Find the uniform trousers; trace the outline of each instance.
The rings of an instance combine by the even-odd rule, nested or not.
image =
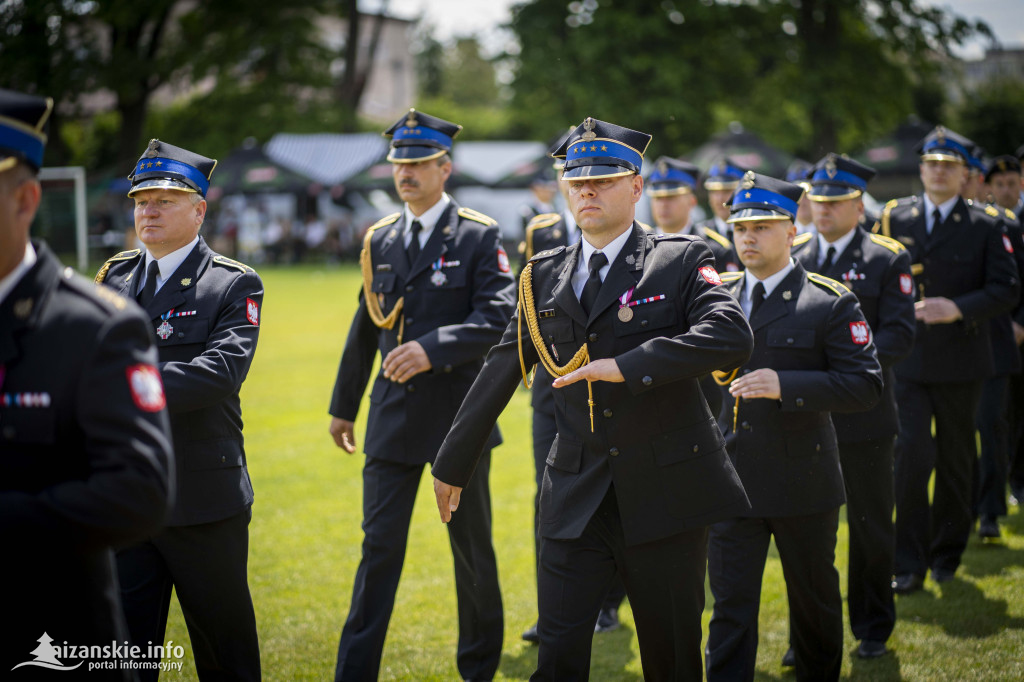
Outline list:
[[[1006,490],[1009,465],[1009,446],[1008,399],[1009,375],[989,377],[983,384],[977,412],[976,424],[980,439],[981,449],[980,456],[975,462],[975,486],[972,510],[974,516],[1003,516],[1007,515]]]
[[[894,564],[895,534],[892,517],[894,504],[894,436],[852,443],[840,443],[839,451],[847,499],[847,514],[849,538],[848,603],[851,629],[857,640],[887,641],[895,625],[896,613],[891,584]]]
[[[177,596],[188,630],[198,676],[202,680],[261,680],[258,639],[253,606],[247,582],[248,526],[252,509],[248,508],[224,520],[204,524],[167,527],[153,538],[118,551],[117,562],[123,606],[132,643],[145,649],[149,643],[163,645],[172,587]],[[157,680],[158,670],[140,670],[141,680]]]
[[[974,461],[977,457],[974,422],[982,381],[923,384],[900,379],[895,386],[900,426],[895,465],[896,513],[896,549],[894,570],[897,575],[913,574],[923,578],[929,567],[953,571],[958,567],[973,525],[971,510]],[[934,497],[929,505],[928,485],[933,468],[935,472]],[[934,415],[935,436],[930,432]]]
[[[367,457],[363,472],[363,532],[362,558],[356,573],[349,613],[340,637],[335,675],[337,681],[377,681],[388,624],[392,613],[405,555],[410,522],[424,465],[402,463]],[[482,455],[470,482],[463,491],[458,510],[447,525],[454,563],[459,629],[456,662],[462,678],[492,679],[498,667],[503,637],[503,612],[495,556],[491,539],[491,504],[489,486],[490,450]]]
[[[622,575],[633,612],[644,678],[647,682],[701,680],[701,616],[705,603],[704,587],[707,529],[703,527],[689,530],[656,541],[627,547],[613,487],[611,487],[579,538],[568,540],[542,539],[538,590],[540,606],[538,626],[540,641],[537,670],[531,681],[568,682],[588,680],[595,619],[616,576]]]
[[[1024,504],[1024,464],[1024,374],[1010,376],[1009,396],[1010,432],[1008,481],[1011,489],[1019,499],[1021,504]]]
[[[709,631],[706,653],[707,679],[733,682],[754,679],[758,636],[758,619],[763,573],[771,538],[775,538],[788,594],[791,630],[790,637],[796,660],[796,677],[800,680],[837,680],[840,674],[843,642],[842,603],[838,573],[834,564],[839,507],[827,511],[801,516],[764,518],[737,518],[712,525],[709,538],[708,565],[711,590],[715,600]]]
[[[536,489],[534,503],[535,560],[539,571],[539,561],[541,542],[539,527],[540,512],[539,507],[539,498],[546,461],[549,451],[557,433],[557,428],[554,414],[541,410],[534,409],[532,422],[533,448],[535,463]],[[601,610],[618,609],[621,605],[626,595],[625,586],[621,578],[617,577],[610,588],[602,605]]]

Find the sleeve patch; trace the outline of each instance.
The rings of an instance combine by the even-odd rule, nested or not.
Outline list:
[[[1012,254],[1014,252],[1012,244],[1008,236],[1004,234],[1002,235],[1002,239],[1004,247],[1007,252]]]
[[[138,364],[127,368],[127,378],[131,394],[137,407],[145,412],[158,412],[166,406],[166,402],[161,377],[156,367],[146,364]]]
[[[722,280],[715,268],[710,266],[704,266],[698,269],[699,274],[709,283],[713,285],[718,285],[722,283]]]
[[[850,323],[851,339],[855,345],[866,345],[870,339],[870,331],[866,322],[867,321],[856,321]]]
[[[913,292],[913,280],[911,274],[900,274],[900,289],[903,294],[907,295],[911,295]]]
[[[510,273],[510,266],[508,256],[503,247],[499,246],[497,254],[498,269],[503,273]]]
[[[254,326],[259,326],[259,304],[251,298],[246,298],[246,316],[248,321]]]

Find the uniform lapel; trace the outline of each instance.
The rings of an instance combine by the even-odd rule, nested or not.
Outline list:
[[[926,217],[923,210],[924,205],[923,194],[918,202],[911,208],[913,221],[910,226],[915,245],[920,245],[920,248],[926,249],[930,238],[927,231]]]
[[[862,235],[860,227],[855,227],[855,234],[843,252],[838,255],[832,267],[826,272],[822,272],[821,274],[844,283],[851,280],[843,279],[846,274],[857,274],[856,270],[861,258],[862,252],[861,246],[862,242]]]
[[[416,261],[412,265],[408,277],[408,281],[413,279],[444,255],[447,251],[447,243],[448,238],[454,238],[459,216],[457,210],[458,208],[453,199],[434,227],[428,240],[421,251]]]
[[[749,321],[752,330],[755,331],[788,314],[790,305],[794,305],[800,282],[805,275],[805,271],[800,264],[796,263],[793,269],[773,290],[767,297],[756,313]]]
[[[951,212],[942,223],[934,227],[931,235],[926,242],[926,252],[931,252],[942,243],[952,238],[961,226],[967,224],[969,218],[967,205],[962,198],[958,198]]]
[[[631,288],[636,286],[642,273],[646,242],[646,232],[634,221],[631,239],[626,241],[616,259],[612,264],[603,282],[588,321],[588,325],[594,321],[598,316]]]
[[[147,315],[154,320],[170,310],[179,306],[186,301],[183,291],[194,284],[201,269],[210,258],[210,253],[201,237],[196,245],[182,263],[168,279],[145,308]],[[182,284],[187,278],[188,284]]]
[[[573,245],[566,247],[566,255],[563,266],[552,292],[553,299],[577,323],[585,327],[587,323],[587,318],[575,293],[572,286],[572,277],[577,267],[579,255],[582,250],[581,244],[578,240]]]

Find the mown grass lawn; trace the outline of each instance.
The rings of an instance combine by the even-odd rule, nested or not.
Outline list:
[[[349,456],[335,447],[328,434],[328,403],[360,282],[356,266],[263,269],[266,290],[260,345],[242,396],[247,455],[256,493],[251,535],[249,575],[258,620],[264,677],[268,680],[332,680],[338,636],[346,614],[361,545],[361,454]],[[856,644],[848,630],[843,678],[873,680],[1024,680],[1024,518],[1015,507],[1004,527],[1004,545],[983,545],[973,537],[955,581],[940,587],[928,581],[925,592],[897,600],[899,621],[890,643],[895,652],[875,661],[859,661],[852,654]],[[425,470],[410,535],[408,554],[385,649],[381,675],[384,680],[455,680],[456,610],[450,551],[445,529],[438,519],[429,477]],[[535,667],[537,649],[520,640],[520,632],[536,618],[532,526],[533,481],[528,393],[520,389],[500,420],[506,443],[494,452],[491,477],[495,524],[494,533],[505,606],[505,645],[497,680],[526,680]],[[773,549],[765,574],[761,613],[757,680],[793,679],[778,663],[787,645],[787,610],[780,564]],[[600,637],[593,653],[593,680],[638,680],[643,678],[629,607],[622,611],[623,629]],[[166,638],[187,645],[188,635],[175,602]],[[837,557],[845,591],[846,523],[841,524]],[[164,673],[167,679],[196,679],[190,658],[183,673]],[[356,435],[365,427],[365,400]],[[712,607],[710,592],[704,618],[706,627]]]

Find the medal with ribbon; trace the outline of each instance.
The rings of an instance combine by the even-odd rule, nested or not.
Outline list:
[[[442,257],[432,264],[433,273],[430,278],[431,283],[436,286],[440,287],[447,283],[447,277],[442,270],[444,266],[444,258]]]
[[[620,306],[617,315],[619,320],[625,323],[630,321],[633,316],[633,312],[629,306],[630,299],[636,287],[632,287],[620,297],[619,296]]]

